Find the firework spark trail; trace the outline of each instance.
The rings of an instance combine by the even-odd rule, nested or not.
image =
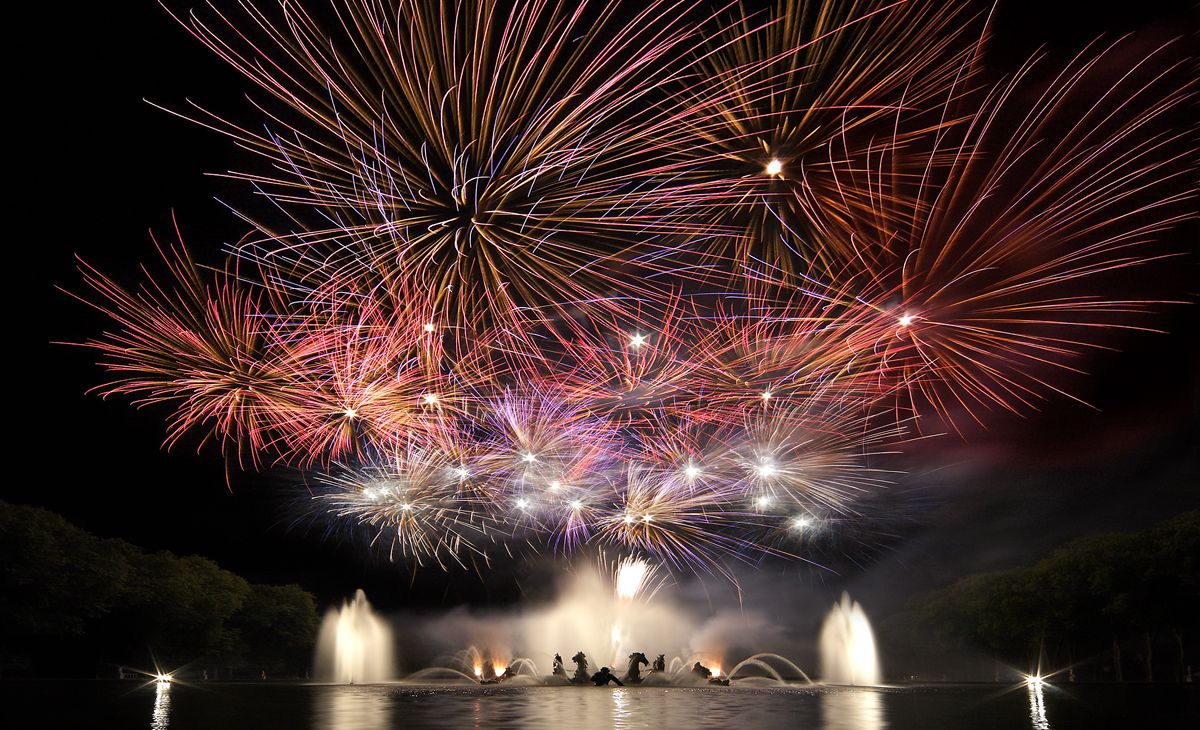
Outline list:
[[[374,464],[350,466],[335,464],[331,470],[315,475],[316,501],[331,514],[374,531],[374,540],[386,546],[390,554],[413,560],[418,565],[430,560],[443,567],[452,562],[465,566],[469,555],[487,557],[479,547],[494,531],[506,529],[506,525],[487,510],[487,505],[460,485],[470,477],[447,454],[409,449],[397,449],[376,457]]]
[[[171,406],[166,445],[195,433],[241,465],[288,464],[308,474],[307,511],[332,529],[349,528],[403,561],[480,569],[502,554],[608,548],[675,569],[735,577],[730,566],[774,556],[812,561],[810,537],[833,525],[873,519],[864,504],[895,479],[888,457],[913,437],[915,417],[931,411],[952,424],[998,409],[1025,411],[1064,389],[1055,372],[1082,368],[1083,355],[1118,328],[1141,327],[1160,297],[1126,291],[1118,274],[1172,253],[1157,245],[1164,231],[1195,214],[1196,127],[1170,124],[1196,101],[1192,64],[1170,43],[1125,65],[1114,83],[1104,72],[1130,55],[1123,42],[1086,49],[1032,96],[1036,59],[1009,81],[986,89],[978,79],[986,22],[963,5],[926,2],[781,3],[770,14],[729,18],[671,0],[636,8],[605,0],[570,8],[559,2],[352,0],[332,8],[332,23],[289,1],[267,10],[240,0],[231,14],[212,8],[180,21],[261,91],[262,132],[199,110],[190,115],[267,162],[267,171],[228,173],[266,195],[280,220],[239,213],[253,230],[225,266],[205,274],[182,244],[162,249],[169,281],[130,290],[84,264],[83,280],[117,328],[89,342],[114,378],[100,391]]]
[[[664,132],[682,175],[676,185],[694,195],[711,190],[715,204],[704,214],[723,223],[732,235],[712,241],[706,255],[724,255],[743,265],[765,260],[788,272],[811,270],[831,259],[828,248],[839,239],[827,240],[822,228],[876,209],[879,190],[850,191],[836,187],[833,175],[854,162],[893,149],[920,149],[942,129],[960,122],[953,117],[917,117],[953,85],[972,75],[969,60],[976,55],[985,19],[966,4],[879,0],[801,3],[795,0],[779,0],[764,19],[743,17],[731,23],[696,59],[695,81],[680,92],[686,113],[671,121],[684,133]],[[912,111],[917,121],[897,130],[892,121],[898,108]],[[896,157],[901,172],[912,172],[908,155]]]
[[[173,285],[170,289],[152,281],[132,291],[81,262],[85,284],[102,300],[91,305],[111,318],[118,330],[86,344],[103,354],[102,366],[121,376],[98,388],[106,395],[132,395],[137,404],[172,403],[176,407],[168,422],[166,446],[176,445],[188,432],[200,431],[219,442],[223,452],[258,465],[263,455],[273,450],[298,394],[290,389],[277,360],[269,351],[274,328],[270,309],[261,295],[246,292],[237,285],[237,276],[228,271],[217,272],[209,283],[182,243],[168,248],[159,247]]]
[[[369,0],[337,9],[340,45],[307,10],[290,2],[277,8],[282,20],[243,2],[238,15],[181,19],[197,37],[274,99],[262,112],[286,133],[258,133],[200,111],[198,121],[226,133],[273,164],[274,174],[234,173],[301,220],[312,219],[303,209],[316,209],[324,226],[305,223],[284,235],[263,226],[260,239],[243,247],[242,256],[284,271],[292,288],[318,292],[370,270],[379,286],[408,288],[413,280],[432,292],[445,320],[458,327],[517,323],[510,316],[524,306],[559,307],[575,302],[605,302],[608,290],[629,287],[620,269],[637,237],[687,232],[669,213],[644,213],[646,189],[644,135],[630,134],[623,120],[670,72],[698,29],[687,21],[690,3],[656,0],[622,26],[616,3],[583,3],[573,10],[560,3],[516,3],[507,13],[502,3],[400,2],[396,8]]]
[[[1115,328],[1146,328],[1144,316],[1164,302],[1133,289],[1122,271],[1150,265],[1173,253],[1155,245],[1162,231],[1195,216],[1198,162],[1195,129],[1171,125],[1195,101],[1197,88],[1191,59],[1180,59],[1176,43],[1167,43],[1123,66],[1136,50],[1118,41],[1098,50],[1089,47],[1053,78],[1027,108],[1015,100],[1037,86],[1032,77],[1039,60],[1030,61],[1011,81],[996,86],[978,105],[962,135],[948,137],[929,155],[954,156],[953,165],[920,181],[905,217],[912,223],[900,229],[877,218],[859,217],[844,234],[854,245],[858,299],[892,319],[873,347],[915,410],[931,409],[950,422],[965,418],[983,423],[983,413],[995,407],[1015,412],[1034,410],[1051,394],[1066,395],[1054,381],[1054,371],[1081,369],[1087,350],[1100,347]],[[911,181],[889,174],[881,164],[882,173],[845,171],[839,188],[913,188]],[[880,197],[882,212],[902,198]],[[1112,66],[1123,65],[1120,77],[1111,78]]]

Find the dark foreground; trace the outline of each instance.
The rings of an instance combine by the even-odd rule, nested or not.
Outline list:
[[[173,685],[168,688],[111,681],[0,681],[6,727],[183,730],[224,730],[285,728],[299,730],[381,730],[385,728],[596,729],[654,728],[666,730],[798,728],[820,730],[891,730],[957,728],[976,730],[1134,728],[1200,728],[1200,685],[1074,685],[1046,688],[1041,696],[1028,687],[930,685],[872,689],[804,687],[654,688],[487,687],[329,686],[294,683],[206,683],[202,686]]]

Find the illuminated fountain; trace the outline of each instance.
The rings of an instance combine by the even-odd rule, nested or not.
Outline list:
[[[626,558],[611,564],[584,565],[572,572],[554,601],[510,614],[473,615],[456,613],[429,624],[423,633],[450,641],[469,641],[471,647],[438,658],[437,665],[405,677],[405,682],[441,684],[445,683],[570,684],[578,668],[589,676],[605,665],[619,676],[627,676],[631,653],[653,646],[669,655],[690,655],[688,644],[699,628],[691,614],[668,599],[652,600],[664,579],[652,565],[637,558]],[[554,674],[552,658],[562,653],[562,669]],[[571,660],[582,653],[586,668]],[[665,671],[653,679],[664,680]],[[641,676],[649,678],[648,666]]]
[[[750,685],[768,683],[780,684],[800,679],[809,684],[814,684],[809,676],[795,663],[783,656],[772,653],[759,653],[741,661],[730,670],[728,677],[732,682]],[[786,677],[782,672],[786,672]]]
[[[552,603],[525,607],[514,613],[486,613],[478,616],[461,610],[425,623],[419,634],[442,642],[443,646],[465,641],[471,646],[438,656],[433,665],[407,676],[403,681],[416,684],[488,685],[501,683],[518,686],[590,684],[589,677],[604,667],[627,683],[651,686],[705,686],[717,684],[774,685],[813,681],[797,664],[776,653],[760,653],[728,666],[725,648],[733,637],[761,636],[767,619],[751,620],[741,611],[711,618],[707,623],[699,617],[695,606],[659,593],[666,580],[653,564],[637,558],[625,558],[610,564],[583,565],[572,571]]]
[[[374,614],[364,592],[358,589],[353,599],[336,609],[331,608],[324,617],[319,634],[315,668],[315,675],[319,680],[351,684],[375,683],[389,681],[394,677],[393,643],[391,630],[384,621]]]
[[[561,651],[566,653],[568,673],[572,668],[569,658],[579,650],[585,653],[592,673],[607,665],[615,672],[624,673],[630,653],[653,645],[671,653],[683,654],[696,629],[693,617],[669,600],[652,600],[664,581],[654,567],[643,560],[626,558],[607,568],[578,570],[554,603],[525,612],[517,619],[514,634],[524,653],[537,657],[550,657]]]
[[[847,594],[843,593],[839,602],[835,604],[826,618],[820,633],[821,676],[824,682],[832,684],[855,685],[878,685],[882,680],[872,629],[864,611],[857,602],[853,602]]]

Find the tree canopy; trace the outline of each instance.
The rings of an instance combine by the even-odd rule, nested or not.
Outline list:
[[[1200,512],[1187,512],[1151,529],[1138,532],[1094,535],[1073,540],[1032,566],[967,576],[946,587],[915,599],[909,612],[892,624],[934,638],[944,648],[973,648],[1012,664],[1034,666],[1043,655],[1058,652],[1058,666],[1097,657],[1096,675],[1122,678],[1121,646],[1130,646],[1146,678],[1153,678],[1156,663],[1174,677],[1183,675],[1189,662],[1185,638],[1200,628]],[[1169,643],[1175,651],[1155,657],[1155,646]]]
[[[121,540],[101,538],[80,529],[48,510],[0,502],[0,662],[6,671],[53,672],[100,661],[148,668],[154,661],[166,666],[195,665],[299,675],[307,670],[318,622],[315,597],[298,586],[254,585],[205,558],[161,552],[149,553]]]

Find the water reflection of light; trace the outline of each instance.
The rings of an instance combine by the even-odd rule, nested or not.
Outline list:
[[[169,727],[171,698],[170,697],[171,685],[170,681],[155,681],[156,693],[150,725],[151,730],[165,730]]]
[[[1044,682],[1039,681],[1035,683],[1028,683],[1028,690],[1030,706],[1030,717],[1033,730],[1050,730],[1050,725],[1047,718],[1044,694]]]
[[[389,730],[393,727],[390,712],[389,698],[386,692],[377,687],[349,686],[332,686],[323,688],[316,696],[316,710],[313,714],[313,730]]]
[[[885,730],[887,726],[883,705],[882,695],[875,691],[833,691],[823,694],[821,702],[823,726],[827,730]]]
[[[631,715],[629,704],[629,698],[626,690],[622,689],[617,689],[612,692],[613,706],[613,720],[612,727],[618,729],[630,727]]]

